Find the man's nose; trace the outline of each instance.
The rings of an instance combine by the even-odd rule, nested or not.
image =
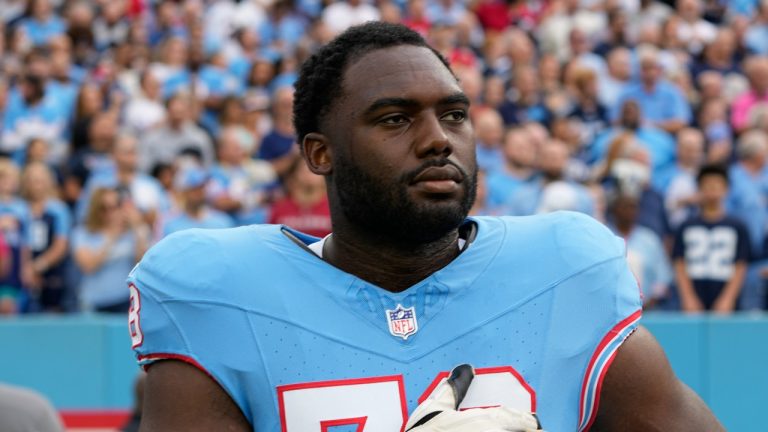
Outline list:
[[[438,155],[449,156],[453,151],[453,147],[450,141],[449,136],[445,129],[445,126],[436,115],[426,115],[422,121],[420,131],[416,145],[417,156],[422,157],[433,155]]]

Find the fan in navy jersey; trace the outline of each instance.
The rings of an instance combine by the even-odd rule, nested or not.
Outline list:
[[[466,217],[475,197],[477,167],[468,99],[444,59],[415,32],[399,24],[369,23],[346,31],[306,60],[296,85],[294,116],[303,156],[311,171],[325,177],[333,230],[324,240],[275,224],[222,230],[187,230],[167,237],[148,252],[129,278],[132,305],[128,316],[133,348],[148,372],[142,431],[265,431],[466,432],[539,430],[534,411],[547,431],[602,430],[722,431],[721,426],[701,401],[675,377],[657,342],[639,324],[641,302],[637,283],[626,265],[623,242],[592,218],[568,211],[533,217]]]
[[[69,236],[71,228],[71,216],[65,204],[53,196],[56,191],[52,171],[42,162],[32,162],[26,166],[22,175],[21,192],[29,208],[29,245],[32,259],[28,268],[28,278],[36,295],[37,304],[32,305],[33,308],[39,308],[46,311],[63,311],[65,290],[65,269],[64,264],[69,248]]]
[[[746,227],[742,221],[727,214],[724,205],[724,200],[728,192],[728,174],[725,168],[714,165],[706,165],[700,171],[697,177],[700,199],[700,209],[699,214],[686,220],[677,231],[673,253],[676,277],[682,309],[689,312],[711,310],[722,313],[731,312],[737,308],[739,295],[743,284],[750,252],[749,234]]]

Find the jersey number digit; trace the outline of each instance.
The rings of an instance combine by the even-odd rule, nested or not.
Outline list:
[[[130,305],[128,313],[128,326],[133,348],[140,346],[143,342],[143,334],[140,325],[140,318],[139,314],[141,305],[140,295],[137,289],[134,285],[129,285],[130,298]]]
[[[707,279],[723,281],[727,280],[732,276],[734,268],[734,259],[736,255],[737,241],[736,231],[729,227],[717,227],[711,230],[699,227],[691,227],[684,232],[684,241],[686,249],[685,258],[688,273],[692,279]]]
[[[278,399],[283,432],[328,432],[330,427],[356,425],[356,432],[382,432],[403,431],[407,418],[407,408],[402,375],[387,377],[343,380],[278,386]],[[508,367],[476,369],[476,375],[460,409],[484,408],[501,405],[520,410],[535,412],[536,408],[535,392],[512,367]],[[428,398],[440,382],[447,378],[449,372],[440,372],[419,399],[419,404]]]
[[[278,398],[282,428],[282,432],[308,431],[326,432],[331,427],[347,425],[357,425],[356,432],[384,432],[401,431],[407,419],[407,411],[402,376],[383,377],[330,381],[282,386],[278,387]]]

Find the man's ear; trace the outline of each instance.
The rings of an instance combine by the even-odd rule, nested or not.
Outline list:
[[[306,135],[303,140],[303,155],[311,171],[316,174],[321,175],[329,175],[332,171],[331,154],[331,150],[328,144],[328,139],[325,135],[314,132]]]

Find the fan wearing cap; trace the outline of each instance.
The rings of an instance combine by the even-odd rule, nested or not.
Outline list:
[[[180,198],[180,211],[168,217],[163,223],[162,236],[164,237],[174,232],[192,228],[206,228],[210,229],[221,228],[230,228],[234,226],[232,219],[226,214],[209,207],[206,202],[206,187],[209,176],[204,170],[196,167],[191,167],[180,171],[175,180],[176,185]]]

